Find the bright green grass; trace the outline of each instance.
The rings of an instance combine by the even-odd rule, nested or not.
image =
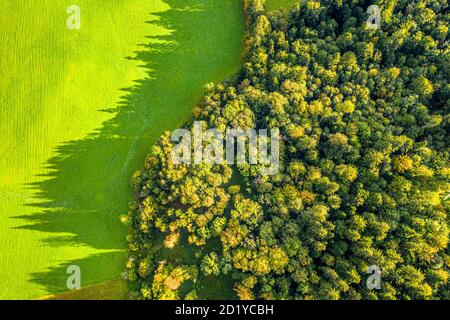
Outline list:
[[[242,3],[235,0],[136,0],[106,1],[77,0],[82,16],[82,30],[69,30],[65,27],[66,9],[72,1],[51,0],[29,1],[3,0],[0,4],[0,136],[0,299],[27,299],[66,291],[66,266],[73,264],[81,266],[83,286],[100,283],[118,276],[123,269],[126,231],[119,223],[118,216],[127,211],[127,204],[130,199],[129,178],[140,166],[151,145],[164,130],[176,128],[189,118],[192,107],[201,96],[203,84],[210,81],[218,82],[231,76],[238,69],[243,29]]]
[[[266,6],[267,10],[275,10],[283,8],[289,8],[295,6],[293,5],[299,2],[299,0],[266,0]]]

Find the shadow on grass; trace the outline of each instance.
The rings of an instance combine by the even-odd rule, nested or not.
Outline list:
[[[151,14],[159,19],[147,22],[171,31],[169,35],[149,37],[132,59],[139,60],[148,72],[148,77],[135,83],[132,88],[124,89],[124,95],[117,107],[102,112],[112,113],[112,118],[83,140],[71,141],[57,148],[55,157],[49,159],[46,165],[50,172],[39,181],[28,186],[36,195],[36,202],[29,205],[36,209],[35,214],[18,217],[27,221],[19,228],[41,231],[50,235],[44,242],[50,249],[61,246],[87,246],[101,250],[110,251],[74,261],[61,261],[46,272],[31,274],[31,281],[40,284],[52,295],[66,290],[66,267],[73,264],[81,267],[84,285],[117,277],[123,269],[126,230],[119,222],[119,215],[127,212],[128,202],[132,199],[128,180],[141,165],[150,148],[165,130],[171,130],[182,125],[190,116],[192,108],[201,97],[203,85],[208,82],[219,82],[234,74],[239,68],[241,41],[243,34],[243,17],[241,0],[162,0],[171,7],[165,12]]]

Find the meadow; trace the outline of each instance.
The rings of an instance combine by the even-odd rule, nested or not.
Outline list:
[[[195,121],[203,121],[207,129],[216,127],[225,131],[231,128],[278,128],[283,136],[280,151],[271,138],[271,148],[279,157],[276,175],[267,175],[263,164],[222,165],[174,165],[174,155],[190,156],[170,140],[170,132],[159,140],[140,171],[133,176],[133,190],[136,196],[128,215],[121,219],[130,226],[128,259],[125,273],[131,298],[148,300],[205,299],[277,300],[443,300],[449,298],[448,214],[450,207],[448,196],[450,171],[448,106],[450,98],[447,46],[448,29],[442,26],[450,19],[450,12],[440,0],[419,1],[417,6],[394,1],[389,12],[382,6],[383,23],[372,30],[367,25],[366,2],[311,2],[293,7],[291,12],[264,12],[261,0],[246,0],[247,29],[243,67],[235,78],[210,88],[195,110]],[[222,156],[215,139],[195,149]],[[192,130],[197,142],[196,123],[192,121],[183,127]]]
[[[120,2],[77,0],[81,13],[81,30],[69,30],[66,25],[68,1],[42,0],[38,2],[21,2],[5,0],[0,3],[1,20],[0,25],[0,134],[2,138],[0,166],[0,299],[31,299],[66,291],[67,265],[78,265],[81,269],[81,286],[97,284],[119,277],[124,267],[126,230],[119,222],[119,215],[127,212],[131,194],[129,180],[135,170],[140,167],[151,146],[163,131],[181,126],[190,116],[192,108],[201,97],[203,85],[208,82],[219,82],[234,75],[239,67],[243,25],[242,2],[234,0],[124,0]]]
[[[291,7],[295,4],[299,2],[299,0],[267,0],[266,2],[266,6],[267,10],[274,10],[284,8],[282,9],[287,9]]]

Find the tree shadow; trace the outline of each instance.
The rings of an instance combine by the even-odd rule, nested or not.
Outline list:
[[[45,166],[49,173],[40,177],[41,181],[27,185],[35,195],[35,202],[28,205],[34,208],[34,214],[17,217],[26,221],[19,229],[37,230],[51,235],[43,241],[50,251],[61,246],[87,246],[107,252],[72,261],[62,261],[45,272],[38,272],[31,275],[31,281],[40,284],[50,295],[66,291],[66,266],[74,264],[81,267],[83,284],[98,283],[118,276],[122,270],[125,254],[125,243],[126,229],[119,222],[119,215],[127,212],[131,194],[129,183],[130,177],[141,165],[150,148],[163,132],[180,126],[189,119],[192,108],[200,99],[202,86],[208,82],[219,82],[234,74],[239,69],[241,42],[244,26],[241,0],[162,0],[170,6],[169,10],[151,15],[159,18],[148,23],[171,31],[168,35],[147,37],[147,43],[131,58],[140,61],[149,74],[146,78],[136,82],[134,86],[123,90],[124,94],[116,107],[99,111],[111,113],[112,118],[83,140],[70,141],[57,148],[55,157],[48,160]]]

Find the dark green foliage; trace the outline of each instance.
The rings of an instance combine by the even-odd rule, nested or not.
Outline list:
[[[155,282],[153,270],[169,278],[173,272],[184,281],[197,279],[182,260],[170,262],[165,269],[158,260],[160,248],[152,249],[162,236],[167,249],[179,246],[197,248],[198,252],[189,263],[198,267],[205,276],[227,275],[235,279],[235,293],[243,299],[449,299],[448,282],[450,259],[448,254],[449,166],[448,138],[450,89],[448,83],[450,54],[448,40],[449,15],[446,0],[405,1],[383,0],[377,3],[382,9],[382,30],[366,29],[368,1],[307,1],[284,16],[276,12],[266,15],[262,0],[246,2],[249,23],[242,70],[234,81],[208,87],[208,93],[194,111],[194,117],[210,128],[280,128],[283,137],[280,172],[273,176],[263,176],[250,166],[206,165],[173,165],[170,157],[173,146],[167,133],[155,146],[144,167],[133,179],[137,200],[131,212],[129,279],[142,298],[178,297],[175,293],[165,294],[149,290]],[[381,268],[381,290],[370,290],[366,284],[370,265]],[[172,289],[182,282],[172,279]],[[146,256],[150,251],[157,259],[150,259]]]

